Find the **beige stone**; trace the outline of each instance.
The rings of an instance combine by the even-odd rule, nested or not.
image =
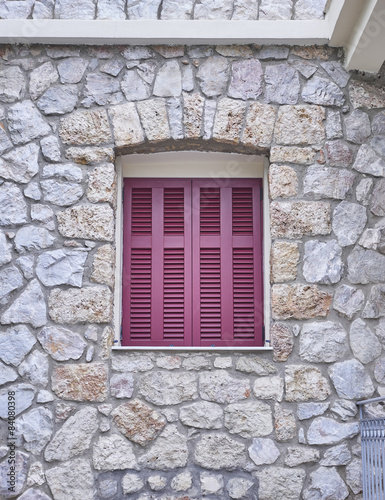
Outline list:
[[[112,138],[107,113],[104,109],[100,109],[98,110],[86,110],[76,111],[60,120],[59,131],[60,136],[64,144],[77,145],[97,145],[112,142]]]
[[[130,102],[109,108],[109,113],[112,123],[114,132],[115,144],[118,147],[130,146],[144,142],[144,136],[137,111],[134,103]]]
[[[99,283],[108,285],[112,288],[114,285],[115,257],[115,252],[111,245],[104,245],[99,248],[95,254],[93,262],[93,267],[91,277],[91,281]]]
[[[78,164],[85,165],[94,163],[107,162],[113,162],[115,158],[114,150],[110,148],[87,147],[83,148],[76,147],[68,148],[65,154],[66,158]]]
[[[236,144],[239,143],[242,125],[243,124],[246,107],[245,103],[240,101],[228,98],[225,98],[219,101],[215,118],[213,133],[214,140]]]
[[[328,60],[330,56],[332,49],[328,47],[324,46],[296,46],[291,49],[291,54],[309,60],[319,59],[322,60]]]
[[[331,230],[331,217],[330,204],[326,202],[314,202],[299,201],[295,202],[272,202],[270,206],[271,234],[273,238],[297,238],[306,235],[323,235],[330,234]]]
[[[276,241],[273,246],[271,252],[271,279],[273,283],[276,283],[295,280],[297,276],[297,268],[299,260],[299,254],[298,243],[280,241]]]
[[[351,83],[349,87],[349,94],[351,102],[354,108],[366,108],[370,109],[385,108],[385,89],[377,87],[364,82],[360,82],[356,81]]]
[[[141,121],[146,135],[149,141],[158,141],[165,140],[170,138],[170,132],[165,101],[162,99],[149,99],[149,100],[137,102],[137,105]]]
[[[293,335],[289,328],[285,325],[281,323],[276,323],[271,326],[270,333],[271,340],[273,351],[273,361],[286,361],[290,355],[293,349],[294,343]]]
[[[324,141],[325,137],[325,130],[324,121],[326,117],[325,109],[319,106],[313,105],[288,105],[279,107],[274,133],[275,141],[279,144],[285,145],[308,144],[318,144]]]
[[[111,414],[116,425],[119,430],[124,436],[132,441],[144,446],[155,439],[164,427],[166,423],[165,419],[148,405],[139,400],[135,400],[130,402],[119,405]]]
[[[296,433],[296,425],[294,416],[292,411],[281,406],[277,404],[275,406],[274,421],[274,425],[276,437],[277,441],[289,441],[295,437]]]
[[[269,188],[271,200],[279,197],[286,198],[292,197],[297,195],[298,189],[298,180],[296,171],[292,167],[288,166],[280,166],[275,164],[271,164],[269,168]]]
[[[87,322],[92,323],[106,323],[111,321],[112,317],[112,295],[110,289],[100,286],[95,286],[79,289],[67,289],[69,290],[54,289],[50,292],[48,304],[49,304],[49,312],[51,319],[57,323],[64,323],[71,324]]]
[[[284,383],[283,379],[279,376],[269,377],[269,383],[266,383],[266,378],[262,377],[257,378],[253,386],[253,390],[254,394],[257,399],[266,399],[271,400],[282,401],[284,388]]]
[[[292,163],[304,165],[311,164],[315,162],[317,154],[316,150],[310,147],[284,146],[273,146],[270,151],[270,161],[273,163],[277,162]]]
[[[101,359],[105,360],[110,358],[110,353],[112,345],[113,347],[114,337],[114,332],[112,328],[108,326],[103,330],[101,338],[101,344],[100,355],[99,353],[100,359]]]
[[[187,138],[197,138],[201,137],[202,121],[204,105],[204,98],[198,94],[193,94],[183,93],[184,111],[183,120],[185,136]]]
[[[330,385],[319,369],[314,367],[303,365],[288,365],[285,369],[285,377],[286,399],[288,401],[306,401],[310,399],[321,401],[325,400],[331,393]]]
[[[58,397],[68,400],[81,401],[94,401],[101,402],[105,400],[107,396],[107,367],[102,363],[95,363],[91,364],[72,364],[55,366],[52,377],[52,389]]]
[[[113,209],[108,206],[99,205],[95,206],[83,205],[73,207],[69,208],[62,212],[57,212],[58,230],[62,236],[70,238],[83,238],[93,240],[112,241],[114,233],[114,216]]]
[[[108,202],[115,206],[116,198],[116,176],[115,169],[113,164],[106,164],[97,167],[90,172],[88,181],[87,198],[91,203],[104,202]]]
[[[272,288],[272,311],[274,319],[287,319],[291,318],[300,319],[308,319],[318,317],[326,317],[329,312],[332,299],[332,295],[322,291],[315,285],[283,285],[274,285]]]
[[[249,58],[253,57],[253,53],[250,47],[242,45],[218,45],[220,46],[216,46],[216,52],[225,57],[236,57]]]
[[[269,105],[255,102],[250,104],[248,111],[247,111],[245,128],[243,132],[241,142],[247,146],[256,147],[267,147],[271,144],[276,116],[276,107]]]

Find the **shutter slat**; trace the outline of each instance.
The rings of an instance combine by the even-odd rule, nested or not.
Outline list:
[[[234,298],[234,339],[244,339],[248,338],[253,339],[255,335],[254,314],[254,303],[255,299],[254,290],[255,286],[254,279],[254,252],[252,248],[247,249],[233,248],[233,276]],[[245,272],[246,263],[247,261],[248,272]]]
[[[131,251],[131,283],[130,306],[130,335],[134,337],[138,335],[144,340],[151,340],[151,266],[152,262],[150,249],[139,249],[133,248]]]
[[[185,267],[184,256],[184,249],[164,249],[164,309],[163,313],[164,329],[164,337],[170,340],[183,341],[184,333],[185,305],[185,286],[184,271]]]

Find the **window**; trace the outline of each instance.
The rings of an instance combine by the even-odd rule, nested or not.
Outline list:
[[[122,322],[123,346],[263,346],[263,335],[262,178],[138,178],[124,178]]]

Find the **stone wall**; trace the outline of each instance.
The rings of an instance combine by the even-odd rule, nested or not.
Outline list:
[[[126,0],[0,0],[0,19],[25,19],[29,18],[38,19],[108,19],[112,20],[139,19],[188,20],[193,19],[251,20],[264,19],[268,20],[281,19],[323,19],[326,0]]]
[[[323,47],[127,47],[119,48],[17,46],[1,48],[0,85],[0,381],[1,441],[7,443],[7,395],[16,393],[17,481],[15,494],[7,490],[9,448],[0,445],[0,496],[26,500],[153,499],[244,498],[266,500],[326,498],[360,498],[360,452],[356,400],[384,393],[385,295],[385,92],[382,83],[365,82],[343,70],[339,52]],[[111,353],[114,268],[115,155],[123,151],[188,149],[192,143],[197,149],[271,152],[269,174],[272,247],[272,352],[235,354],[205,353]]]

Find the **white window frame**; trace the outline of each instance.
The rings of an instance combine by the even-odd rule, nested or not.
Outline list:
[[[267,176],[269,161],[265,155],[250,155],[234,153],[222,153],[187,151],[182,152],[168,152],[148,154],[134,154],[121,156],[116,159],[117,183],[117,199],[115,237],[116,247],[115,286],[114,299],[114,323],[115,337],[113,350],[118,351],[128,350],[133,351],[143,350],[150,351],[256,351],[271,350],[269,329],[271,317],[270,296],[270,252],[271,246],[268,189],[268,180]],[[265,345],[253,347],[237,347],[231,346],[217,347],[185,346],[181,347],[161,346],[121,346],[122,293],[123,229],[123,181],[126,177],[135,178],[263,178],[263,257]]]

